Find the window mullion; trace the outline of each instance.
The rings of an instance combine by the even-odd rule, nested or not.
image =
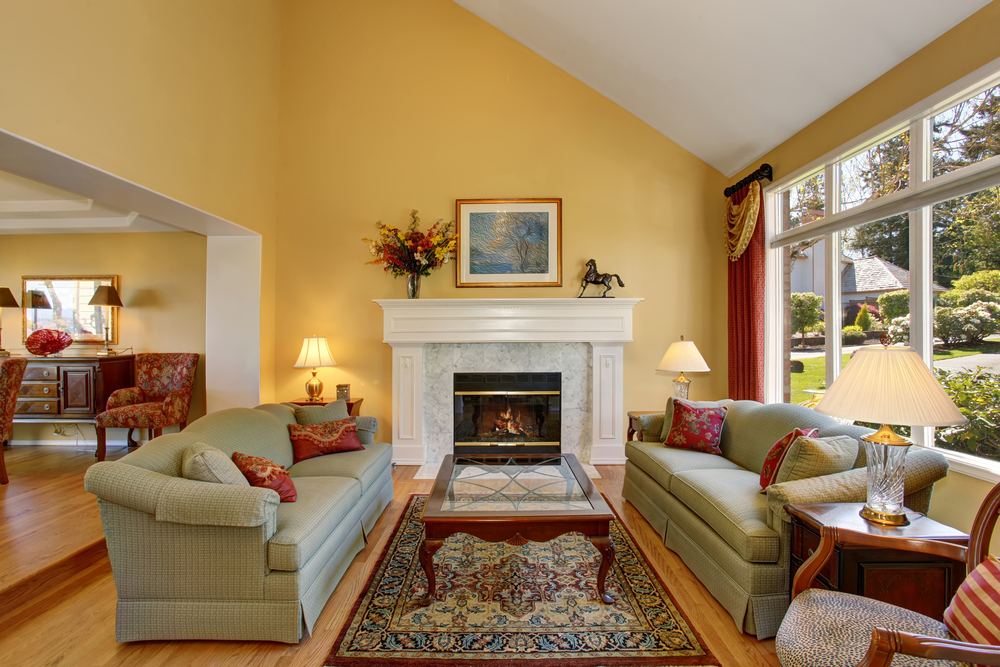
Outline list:
[[[843,326],[843,320],[841,272],[841,232],[834,232],[825,236],[825,367],[826,387],[830,387],[838,376],[841,369],[842,345],[841,331]],[[828,216],[840,211],[840,163],[826,165],[824,177],[825,183],[825,205]]]
[[[909,300],[910,304],[910,344],[929,367],[933,367],[933,230],[932,225],[933,211],[931,206],[924,206],[909,212],[910,228],[909,248],[910,262]],[[931,177],[930,171],[932,143],[930,133],[930,122],[928,118],[919,118],[910,123],[910,187],[921,188]],[[933,444],[933,428],[914,427],[912,431],[912,438],[917,444],[928,445]]]

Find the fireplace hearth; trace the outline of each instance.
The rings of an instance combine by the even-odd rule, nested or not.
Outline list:
[[[502,373],[454,373],[454,454],[461,455],[557,454],[561,452],[561,373]]]

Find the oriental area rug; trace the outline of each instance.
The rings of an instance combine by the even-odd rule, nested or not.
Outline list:
[[[420,519],[427,496],[413,494],[390,541],[324,665],[335,667],[453,667],[504,665],[511,667],[619,667],[718,666],[619,520],[611,521],[611,532],[618,555],[605,585],[616,601],[609,605],[597,601],[596,579],[601,554],[582,534],[571,533],[545,543],[490,543],[461,533],[448,538],[434,557],[438,585],[435,602],[423,608],[415,603],[426,594],[427,582],[417,554],[424,534]]]

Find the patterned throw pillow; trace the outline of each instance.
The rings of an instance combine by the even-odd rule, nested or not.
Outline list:
[[[978,565],[964,580],[944,614],[944,622],[952,633],[962,641],[988,645],[1000,645],[1000,585],[1000,561],[991,556]]]
[[[364,450],[364,446],[360,443],[357,433],[356,421],[353,416],[346,419],[307,425],[290,424],[289,428],[293,449],[293,463],[318,456],[348,451]]]
[[[294,484],[284,468],[265,458],[246,455],[235,451],[232,456],[233,461],[244,475],[251,486],[275,489],[279,494],[281,502],[295,502],[297,495]]]
[[[829,475],[844,472],[851,469],[858,455],[859,442],[848,436],[841,435],[821,438],[811,437],[800,437],[793,442],[780,465],[773,481],[774,484]]]
[[[793,442],[802,436],[813,437],[818,436],[818,429],[803,430],[796,428],[776,442],[769,451],[765,458],[761,472],[760,479],[761,493],[765,493],[768,486],[773,484],[785,455]]]
[[[209,445],[199,442],[185,449],[182,455],[182,464],[181,468],[182,476],[186,479],[234,485],[249,486],[248,482],[241,471],[225,452]]]
[[[682,399],[675,399],[671,426],[664,445],[721,455],[719,445],[723,426],[728,410],[728,406],[714,407],[697,407]]]
[[[679,399],[672,396],[667,399],[665,410],[663,424],[659,440],[663,442],[667,440],[672,423],[674,404],[675,400],[683,400],[690,406],[701,408],[710,407],[719,407],[719,402],[715,401],[694,401],[686,399]]]

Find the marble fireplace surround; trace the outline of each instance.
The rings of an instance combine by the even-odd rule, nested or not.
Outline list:
[[[558,371],[563,373],[563,451],[574,452],[582,462],[597,465],[623,464],[625,435],[623,355],[624,345],[632,341],[632,311],[642,298],[539,298],[531,299],[398,299],[374,301],[383,309],[383,341],[392,347],[393,381],[392,391],[393,409],[392,438],[394,463],[405,465],[437,464],[452,449],[452,372],[499,371]]]

